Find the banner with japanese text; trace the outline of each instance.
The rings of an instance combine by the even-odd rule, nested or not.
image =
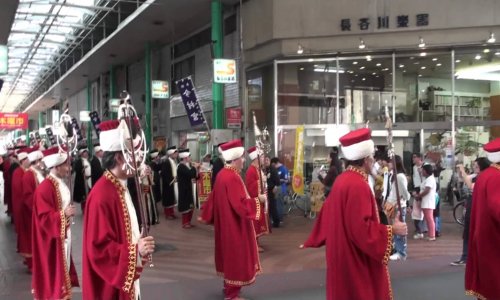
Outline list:
[[[179,80],[176,82],[177,88],[180,93],[183,103],[187,113],[188,118],[192,127],[200,125],[205,123],[204,116],[199,103],[191,77],[190,76]]]
[[[14,130],[15,129],[27,129],[28,127],[28,114],[26,113],[4,113],[0,112],[0,129]]]
[[[200,208],[207,199],[210,193],[212,188],[211,185],[211,178],[212,172],[210,171],[202,171],[199,173],[199,177],[197,180],[198,202],[198,207]]]
[[[304,195],[304,126],[302,125],[296,128],[295,151],[294,167],[293,171],[292,186],[294,192],[300,195]]]

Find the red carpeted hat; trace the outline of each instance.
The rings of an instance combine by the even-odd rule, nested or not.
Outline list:
[[[247,152],[251,161],[257,159],[258,155],[263,153],[257,149],[259,148],[255,147],[257,146],[253,146],[248,149],[247,148]]]
[[[486,144],[485,144],[483,148],[486,153],[487,157],[491,162],[496,163],[500,162],[500,138],[497,138],[493,140]]]
[[[238,158],[242,157],[244,153],[244,148],[241,142],[242,141],[238,139],[225,143],[220,146],[222,153],[222,155],[225,161],[231,161]]]

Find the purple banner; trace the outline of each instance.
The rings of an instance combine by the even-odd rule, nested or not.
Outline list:
[[[200,106],[198,101],[193,83],[191,77],[186,77],[176,82],[177,88],[180,93],[181,97],[189,119],[191,126],[196,126],[206,123]]]

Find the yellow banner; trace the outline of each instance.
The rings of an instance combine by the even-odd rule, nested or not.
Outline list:
[[[303,171],[304,165],[304,126],[298,126],[296,129],[295,150],[294,171],[293,169],[292,187],[294,192],[300,195],[304,195],[304,169]]]

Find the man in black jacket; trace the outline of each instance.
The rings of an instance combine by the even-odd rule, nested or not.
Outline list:
[[[102,162],[103,152],[101,148],[99,143],[95,144],[94,145],[94,155],[91,160],[90,162],[91,170],[91,178],[92,186],[96,185],[95,184],[102,175],[103,173]]]
[[[266,156],[264,161],[267,180],[267,190],[269,205],[269,210],[274,228],[280,227],[280,219],[277,207],[276,195],[280,186],[280,178],[277,171],[275,164],[271,164],[270,158]]]

